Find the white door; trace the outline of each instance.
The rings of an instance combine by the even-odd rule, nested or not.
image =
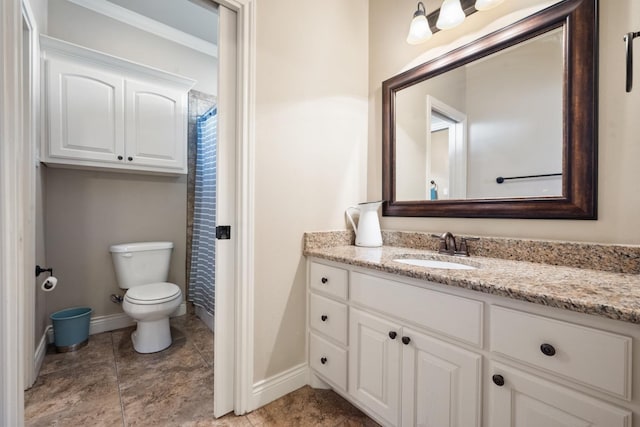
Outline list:
[[[491,376],[488,380],[493,382],[490,386],[490,426],[495,427],[626,427],[631,426],[632,414],[627,410],[619,408],[599,400],[531,375],[519,371],[501,364],[494,363],[489,371]]]
[[[236,254],[236,244],[239,224],[235,223],[236,213],[236,164],[237,160],[236,109],[237,78],[236,69],[236,13],[219,5],[219,55],[218,122],[217,183],[217,196],[216,211],[217,225],[231,225],[231,238],[227,240],[216,240],[216,248],[214,350],[215,357],[214,370],[214,416],[219,417],[234,410],[235,389],[234,385],[236,360],[235,312]]]
[[[402,331],[400,326],[380,318],[352,308],[350,314],[349,341],[350,345],[349,354],[349,378],[348,385],[349,393],[391,424],[396,426],[399,420],[400,386],[400,360]]]
[[[403,337],[407,343],[403,345],[402,382],[402,425],[407,427],[411,426],[432,427],[471,427],[480,425],[480,393],[481,355],[474,353],[406,328],[403,328]]]
[[[185,170],[187,145],[178,141],[186,141],[187,137],[186,127],[187,119],[186,101],[187,95],[182,91],[163,86],[158,86],[136,81],[126,80],[126,119],[125,123],[126,137],[126,151],[125,162],[137,165],[151,166],[181,170]]]
[[[46,62],[47,75],[46,82],[48,122],[49,128],[49,153],[51,157],[118,163],[122,163],[124,156],[124,130],[123,77],[86,66],[56,58],[49,58]]]

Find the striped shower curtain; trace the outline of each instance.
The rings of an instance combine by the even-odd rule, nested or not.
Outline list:
[[[190,270],[190,280],[188,290],[188,300],[201,307],[211,314],[214,315],[215,287],[215,237],[216,215],[217,117],[217,109],[214,107],[196,119],[197,137],[194,214],[192,245],[192,254]]]

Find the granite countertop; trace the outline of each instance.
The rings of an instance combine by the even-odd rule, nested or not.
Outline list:
[[[620,273],[589,269],[486,257],[456,257],[439,254],[435,251],[393,246],[384,246],[380,248],[364,248],[351,245],[338,245],[327,247],[317,247],[305,246],[304,255],[418,279],[539,304],[634,323],[640,323],[640,275],[636,273]],[[451,270],[420,267],[394,262],[398,258],[420,258],[456,262],[478,267],[474,270]]]

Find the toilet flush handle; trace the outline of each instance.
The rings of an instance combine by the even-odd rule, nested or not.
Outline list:
[[[132,254],[130,253],[122,253],[121,256],[124,257],[128,258],[132,257]]]

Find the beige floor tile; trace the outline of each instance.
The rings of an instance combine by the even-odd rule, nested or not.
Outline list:
[[[107,332],[90,336],[87,345],[73,352],[61,353],[56,353],[55,346],[49,346],[48,350],[39,375],[44,375],[53,372],[65,369],[77,369],[96,364],[112,364],[114,361],[114,354],[111,333]]]
[[[315,390],[306,386],[281,398],[249,414],[248,418],[255,427],[270,426],[327,426],[334,427],[349,422],[364,422],[369,419],[356,408],[334,392],[330,390]],[[377,425],[375,423],[366,425]]]
[[[104,425],[121,425],[122,421],[121,408],[116,374],[114,365],[97,364],[89,367],[61,370],[40,376],[33,387],[25,392],[25,424],[29,426],[52,425],[68,426],[97,425],[83,422],[91,417]]]
[[[144,426],[148,425],[171,426],[180,426],[186,423],[191,423],[213,419],[213,370],[207,366],[193,369],[181,368],[163,372],[152,381],[140,380],[129,383],[128,387],[120,389],[124,411],[125,425],[130,426]]]

